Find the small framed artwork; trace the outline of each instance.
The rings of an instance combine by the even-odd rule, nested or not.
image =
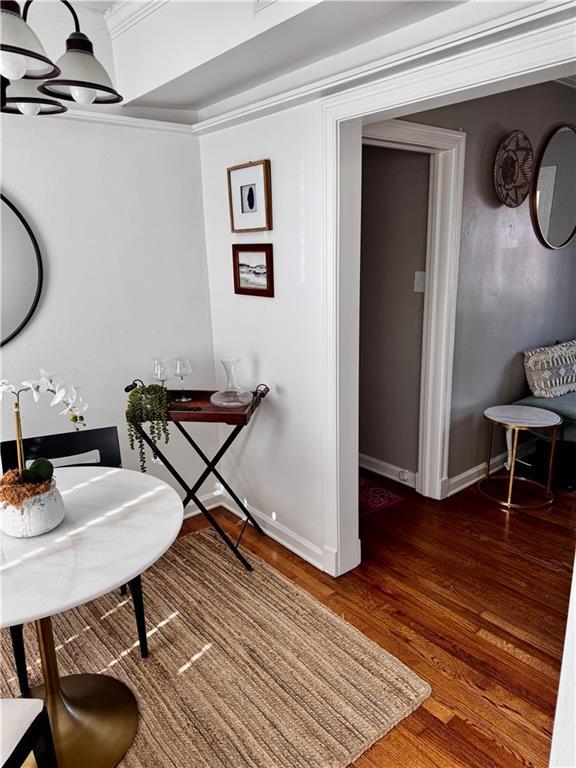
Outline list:
[[[231,231],[237,233],[246,232],[267,231],[272,230],[272,205],[270,160],[261,160],[231,167],[227,169],[228,179],[228,191]]]
[[[242,244],[234,244],[232,247],[233,251],[234,293],[255,296],[274,297],[273,252],[273,246],[269,244],[258,244],[254,245]]]

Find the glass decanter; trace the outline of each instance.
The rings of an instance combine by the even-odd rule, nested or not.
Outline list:
[[[236,378],[236,368],[241,359],[238,357],[225,357],[220,360],[226,372],[227,378],[227,383],[225,389],[215,392],[210,399],[213,404],[221,407],[232,408],[236,408],[243,407],[251,403],[253,396],[251,392],[245,390],[238,386]]]

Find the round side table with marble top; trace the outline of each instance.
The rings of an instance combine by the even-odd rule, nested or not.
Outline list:
[[[0,627],[7,627],[32,622],[36,623],[44,684],[30,691],[33,697],[44,699],[52,729],[59,768],[112,768],[121,760],[133,741],[139,721],[138,707],[133,692],[118,679],[103,674],[79,674],[60,677],[50,617],[95,599],[124,585],[143,572],[164,554],[178,535],[183,519],[182,501],[175,490],[159,479],[135,471],[97,466],[57,468],[55,477],[66,507],[66,516],[62,524],[46,534],[32,538],[12,538],[0,532]],[[25,766],[35,765],[30,757]]]
[[[542,408],[514,405],[490,407],[484,411],[484,417],[489,424],[489,434],[485,477],[478,482],[478,488],[483,495],[507,509],[534,509],[551,504],[555,501],[552,486],[555,454],[558,432],[563,420],[558,414]],[[550,451],[546,484],[531,479],[516,475],[515,468],[518,450],[519,433],[523,431],[537,432],[541,430],[550,432]],[[499,426],[506,429],[508,448],[508,460],[509,470],[508,474],[498,473],[491,475],[490,471],[494,426]],[[524,496],[522,502],[513,502],[514,487],[516,482],[522,483],[534,493],[532,499]],[[497,486],[504,486],[504,493],[496,491]]]

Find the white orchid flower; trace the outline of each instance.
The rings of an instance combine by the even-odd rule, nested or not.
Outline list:
[[[27,380],[22,382],[22,387],[31,391],[35,402],[38,402],[40,397],[40,381]]]
[[[0,402],[2,399],[3,393],[6,392],[14,393],[16,390],[15,386],[6,379],[0,379]]]
[[[75,403],[78,396],[77,390],[75,389],[74,385],[70,385],[68,390],[68,394],[67,398],[68,400],[71,405]]]
[[[52,381],[42,376],[37,382],[39,386],[39,392],[43,393],[47,392],[54,387],[53,386]]]
[[[59,415],[67,415],[74,424],[76,429],[86,424],[83,415],[88,407],[73,385],[66,386],[64,382],[55,378],[55,374],[40,367],[40,378],[36,380],[30,379],[22,382],[21,389],[28,390],[32,393],[35,402],[39,402],[41,393],[48,392],[52,393],[51,406],[62,404],[64,408]],[[0,400],[3,393],[8,391],[19,395],[19,390],[3,378],[0,382]]]
[[[54,387],[55,393],[50,404],[51,407],[61,402],[64,398],[66,394],[66,388],[64,387],[62,382],[58,382]]]
[[[52,384],[53,383],[55,374],[52,372],[47,371],[46,369],[40,368],[39,369],[41,379],[45,379],[46,380]]]

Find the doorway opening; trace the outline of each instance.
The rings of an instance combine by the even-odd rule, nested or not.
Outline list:
[[[410,387],[411,403],[401,404],[402,387],[394,387],[394,408],[411,412],[411,418],[404,415],[403,421],[410,424],[410,434],[398,431],[392,437],[400,464],[385,460],[378,468],[385,474],[414,487],[418,493],[438,500],[447,496],[449,432],[461,217],[464,176],[465,133],[398,120],[365,125],[362,132],[363,151],[393,151],[387,156],[400,168],[395,172],[397,184],[402,184],[409,198],[409,181],[401,180],[403,167],[419,166],[420,184],[417,224],[409,219],[409,207],[402,212],[407,224],[403,227],[399,214],[390,218],[390,227],[394,222],[396,243],[391,239],[390,246],[400,248],[399,238],[412,229],[417,236],[410,245],[410,249],[418,248],[419,256],[413,253],[404,257],[425,268],[412,270],[412,291],[423,286],[424,292],[419,302],[412,302],[419,310],[405,343],[412,343],[412,358],[402,372],[404,387]],[[396,205],[400,191],[392,188],[388,192],[391,206]],[[406,360],[408,350],[397,348],[394,353],[397,358]],[[416,154],[414,158],[405,158],[408,153]],[[393,418],[401,425],[397,412]],[[403,306],[395,296],[396,306]],[[414,188],[414,207],[417,193]]]
[[[395,500],[386,496],[374,473],[415,488],[418,470],[420,391],[426,269],[430,162],[428,154],[389,147],[372,139],[364,139],[362,151],[362,202],[361,225],[359,411],[360,515]]]

